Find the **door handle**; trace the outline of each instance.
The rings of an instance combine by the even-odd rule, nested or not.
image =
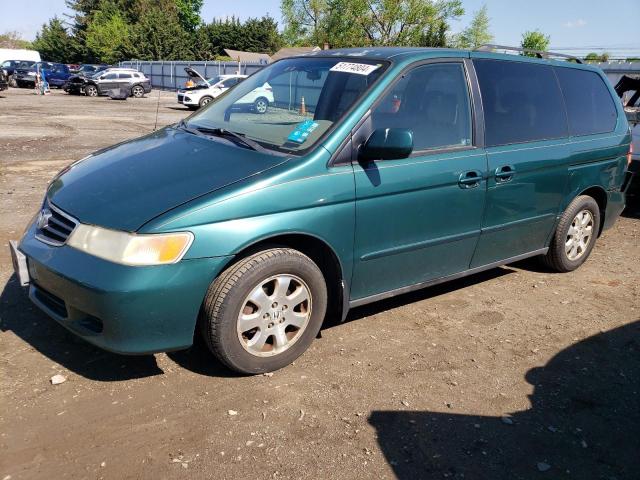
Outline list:
[[[515,167],[511,165],[503,165],[505,166],[498,167],[495,171],[494,177],[497,183],[504,183],[512,180],[515,174]]]
[[[460,188],[467,189],[474,188],[480,185],[480,183],[482,180],[482,173],[478,171],[467,171],[460,174],[458,182]]]

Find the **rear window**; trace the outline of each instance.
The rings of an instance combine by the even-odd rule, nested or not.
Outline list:
[[[555,68],[558,76],[568,112],[569,127],[571,134],[576,136],[610,132],[614,130],[617,118],[617,113],[613,99],[602,78],[595,72],[571,68]]]
[[[474,60],[482,97],[485,121],[485,138],[487,146],[492,146],[566,137],[568,133],[566,116],[563,106],[563,99],[553,69],[549,66],[515,61],[485,60]]]

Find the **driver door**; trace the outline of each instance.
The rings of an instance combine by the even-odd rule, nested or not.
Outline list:
[[[407,159],[354,162],[356,197],[356,218],[353,275],[351,289],[353,305],[364,303],[389,291],[400,291],[463,271],[468,269],[479,237],[485,200],[487,159],[482,144],[482,135],[474,132],[473,111],[479,112],[479,100],[473,109],[466,66],[461,58],[420,64],[404,74],[373,109],[369,118],[354,135],[354,145],[361,145],[375,129],[398,128],[413,131],[414,151]]]

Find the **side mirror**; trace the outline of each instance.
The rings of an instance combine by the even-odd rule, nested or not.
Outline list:
[[[359,150],[359,160],[369,161],[380,160],[389,160],[407,158],[413,150],[413,133],[410,129],[394,128],[379,128],[373,132]]]

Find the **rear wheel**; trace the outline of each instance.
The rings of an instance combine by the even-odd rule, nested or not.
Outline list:
[[[550,268],[559,272],[568,272],[576,269],[585,262],[595,245],[600,226],[600,210],[596,201],[590,196],[582,195],[575,198],[567,208],[561,217],[551,242],[547,255],[543,257],[543,262]]]
[[[211,96],[205,96],[200,99],[199,104],[200,107],[203,107],[210,103],[213,99]]]
[[[203,304],[200,321],[202,333],[210,349],[219,360],[230,368],[239,372],[252,374],[273,371],[290,364],[306,350],[318,333],[325,315],[327,304],[327,292],[325,280],[318,266],[307,256],[296,250],[285,248],[273,248],[259,252],[240,261],[223,272],[210,286]]]
[[[137,98],[141,98],[143,97],[145,92],[143,87],[139,85],[134,85],[136,86],[132,87],[131,93],[133,97]]]
[[[98,90],[96,86],[94,85],[86,85],[84,89],[85,91],[85,95],[91,97],[97,97],[98,95]]]

